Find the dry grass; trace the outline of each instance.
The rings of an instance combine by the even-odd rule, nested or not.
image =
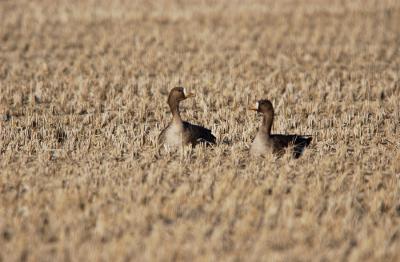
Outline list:
[[[304,1],[249,1],[245,6],[239,1],[115,1],[18,1],[0,2],[0,128],[0,261],[108,260],[164,261],[177,260],[284,261],[369,260],[400,261],[400,5],[398,1]],[[247,150],[261,119],[244,108],[260,98],[271,98],[278,112],[273,132],[310,134],[314,136],[313,144],[300,159],[250,159]],[[165,100],[169,89],[181,83],[198,96],[183,103],[184,119],[211,127],[220,144],[212,149],[196,148],[173,153],[159,153],[156,138],[170,118]]]

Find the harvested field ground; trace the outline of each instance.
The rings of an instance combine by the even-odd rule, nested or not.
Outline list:
[[[172,1],[37,1],[0,1],[0,261],[193,261],[400,261],[400,1],[287,0],[283,1]],[[185,120],[211,128],[219,144],[213,148],[190,148],[170,153],[159,150],[156,137],[171,117],[166,102],[168,91],[176,85],[183,85],[198,96],[181,103],[182,115]],[[269,98],[275,106],[276,116],[273,132],[313,135],[313,143],[299,160],[291,159],[288,154],[281,158],[249,158],[248,150],[262,118],[245,108],[260,98]]]

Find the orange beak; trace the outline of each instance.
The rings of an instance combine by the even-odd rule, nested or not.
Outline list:
[[[257,101],[255,105],[248,108],[248,110],[257,111],[258,111],[259,105]]]
[[[185,100],[187,98],[193,97],[196,95],[193,93],[189,93],[185,96]]]

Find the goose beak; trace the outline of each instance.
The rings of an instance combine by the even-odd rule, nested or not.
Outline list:
[[[258,102],[253,106],[248,107],[248,110],[257,111],[258,111],[259,106]]]
[[[186,88],[183,88],[183,91],[185,99],[192,97],[196,96],[195,95],[194,93],[188,93],[186,92]]]
[[[185,95],[185,98],[195,97],[195,94],[193,93],[187,93],[189,94]]]

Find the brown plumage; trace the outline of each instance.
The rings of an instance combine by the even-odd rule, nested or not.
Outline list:
[[[255,108],[248,108],[263,114],[263,121],[253,142],[251,146],[251,154],[256,155],[262,155],[268,153],[274,153],[280,155],[284,153],[286,148],[291,145],[293,146],[293,156],[296,158],[300,157],[304,149],[310,144],[312,140],[312,136],[290,135],[283,135],[271,134],[271,130],[274,118],[274,110],[272,104],[269,100],[259,100],[257,103]]]
[[[178,147],[184,145],[190,145],[195,146],[200,143],[203,143],[207,145],[216,144],[216,137],[212,135],[211,130],[198,125],[194,125],[185,121],[182,121],[179,110],[179,103],[184,100],[195,95],[191,93],[187,94],[186,95],[184,87],[176,87],[171,90],[167,101],[171,111],[172,115],[172,119],[168,126],[161,132],[158,139],[160,144],[172,147]]]

